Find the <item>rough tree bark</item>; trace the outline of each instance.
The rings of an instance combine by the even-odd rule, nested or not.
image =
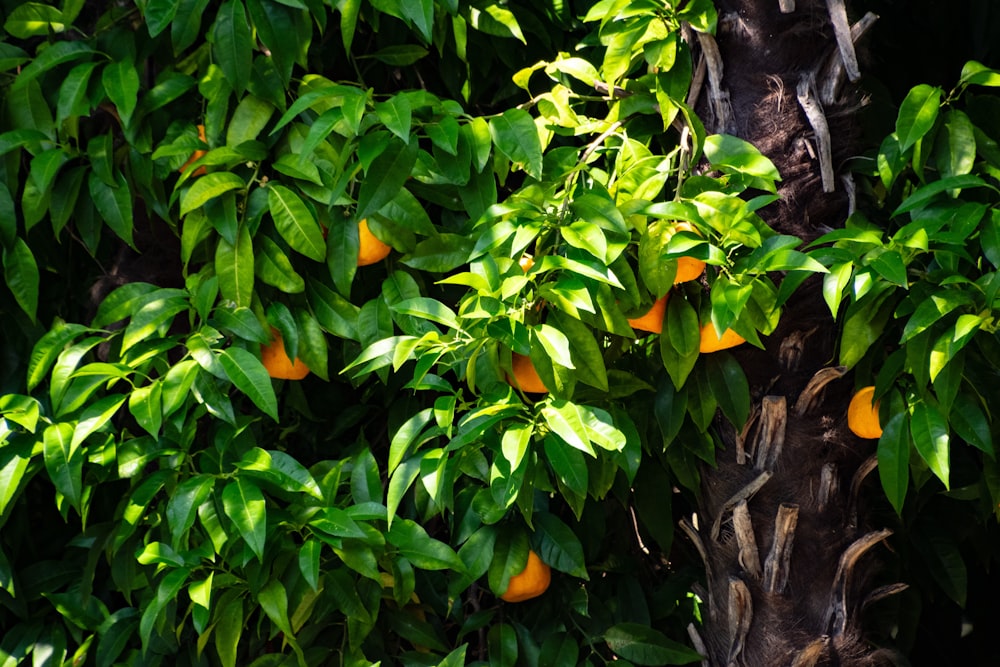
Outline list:
[[[821,282],[806,282],[763,351],[748,349],[737,352],[752,387],[754,414],[740,433],[720,422],[723,444],[717,467],[703,469],[703,492],[698,514],[681,525],[705,561],[708,588],[701,595],[709,607],[702,638],[690,629],[709,657],[704,665],[793,666],[893,664],[892,654],[865,641],[861,612],[867,604],[902,589],[901,585],[874,587],[872,574],[891,531],[867,524],[863,492],[879,493],[875,470],[874,441],[861,441],[847,430],[845,415],[854,380],[832,362],[836,359],[834,326],[820,294]],[[809,240],[843,224],[854,204],[853,185],[843,166],[856,142],[854,117],[860,106],[854,86],[860,70],[854,45],[876,18],[870,14],[850,25],[843,0],[720,0],[718,38],[698,35],[705,84],[696,104],[711,131],[732,133],[754,144],[774,162],[782,176],[781,201],[761,212],[773,229]]]

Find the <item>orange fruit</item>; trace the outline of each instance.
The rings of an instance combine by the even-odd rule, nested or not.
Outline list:
[[[199,149],[195,151],[187,161],[180,167],[179,171],[184,172],[188,166],[205,155],[207,151]],[[207,143],[206,133],[204,125],[198,125],[198,135],[201,141]],[[200,176],[206,174],[207,172],[204,166],[200,166],[193,172],[192,177]]]
[[[514,375],[513,382],[508,375],[508,381],[509,383],[527,393],[547,393],[548,389],[544,384],[528,356],[515,353],[512,354],[512,370]]]
[[[704,273],[706,265],[704,261],[696,258],[686,256],[677,258],[677,271],[674,280],[674,284],[696,280]],[[666,238],[663,241],[668,241],[676,232],[691,232],[700,235],[695,227],[688,222],[681,221],[674,224],[671,230],[667,232]]]
[[[662,333],[667,298],[666,294],[655,301],[647,312],[639,317],[628,320],[629,325],[635,330],[639,330],[657,334]]]
[[[380,240],[369,230],[367,220],[363,219],[359,224],[359,251],[357,263],[358,266],[367,266],[378,262],[388,256],[391,251],[391,247]]]
[[[271,377],[277,379],[300,380],[310,374],[310,370],[298,357],[293,361],[289,358],[285,350],[282,338],[276,330],[272,330],[272,342],[261,346],[261,361]]]
[[[551,568],[539,558],[534,551],[529,551],[526,565],[522,572],[510,578],[508,588],[500,597],[503,601],[512,602],[518,602],[527,600],[537,597],[546,591],[550,584],[551,578]]]
[[[745,342],[746,340],[730,329],[726,329],[720,337],[711,322],[701,327],[699,352],[704,353],[713,352],[737,346]]]
[[[518,263],[521,268],[525,273],[529,271],[533,267],[534,263],[533,258],[529,255],[522,255],[518,262]]]
[[[879,418],[879,401],[873,401],[875,386],[866,386],[856,392],[849,403],[847,416],[849,429],[859,437],[867,439],[875,439],[880,437],[882,433]]]

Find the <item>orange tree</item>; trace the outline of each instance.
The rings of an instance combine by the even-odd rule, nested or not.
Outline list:
[[[697,562],[672,543],[675,519],[700,490],[701,466],[715,462],[717,414],[740,427],[751,413],[750,387],[727,341],[760,347],[803,279],[823,273],[824,296],[843,329],[842,364],[860,367],[882,399],[881,480],[896,510],[948,483],[949,433],[983,451],[967,492],[992,512],[1000,491],[991,457],[994,426],[980,380],[998,367],[994,315],[1000,245],[994,220],[997,163],[988,101],[965,113],[956,94],[968,84],[996,86],[1000,75],[973,64],[947,99],[928,87],[914,89],[877,158],[882,226],[857,218],[805,251],[796,237],[774,232],[757,213],[776,200],[777,169],[749,143],[705,130],[689,104],[693,35],[714,33],[718,17],[711,2],[489,2],[263,0],[40,3],[1,1],[0,237],[7,288],[0,297],[6,321],[0,409],[0,660],[63,664],[566,664],[683,664],[702,660],[686,638],[701,619]],[[958,592],[954,550],[947,546],[934,573],[950,594]],[[659,336],[628,325],[665,299]],[[521,605],[500,601],[527,566],[534,579]],[[515,358],[534,368],[547,392],[523,392]],[[370,235],[391,247],[388,257],[368,263]],[[706,263],[705,276],[677,276],[680,263]],[[284,380],[294,360],[309,370]]]

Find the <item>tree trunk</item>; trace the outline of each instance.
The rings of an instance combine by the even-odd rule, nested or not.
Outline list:
[[[723,445],[717,467],[703,470],[703,493],[698,515],[681,526],[699,550],[707,569],[705,636],[706,665],[792,666],[893,664],[891,652],[873,647],[863,634],[861,613],[866,604],[903,588],[895,585],[873,588],[875,566],[891,531],[867,525],[862,494],[879,494],[874,453],[876,441],[856,438],[846,427],[846,408],[855,384],[842,368],[829,365],[836,359],[836,328],[823,302],[820,280],[809,280],[786,309],[764,352],[746,346],[737,353],[750,382],[755,412],[741,434],[720,422]],[[853,44],[876,18],[868,15],[850,27],[842,0],[722,0],[717,41],[698,35],[706,77],[698,109],[712,131],[734,134],[754,144],[774,162],[782,176],[781,200],[761,213],[775,230],[810,240],[843,224],[853,206],[853,183],[840,172],[856,141],[853,119],[859,107],[853,87],[859,68]]]

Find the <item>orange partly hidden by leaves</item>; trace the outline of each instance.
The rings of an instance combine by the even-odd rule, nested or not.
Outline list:
[[[546,393],[548,390],[541,379],[531,361],[529,356],[513,353],[512,358],[512,370],[514,377],[512,380],[508,375],[508,381],[514,386],[528,393]]]
[[[519,265],[524,272],[529,272],[534,265],[534,261],[532,256],[524,254],[526,255],[522,255],[518,262]]]
[[[357,263],[358,266],[367,266],[378,262],[388,256],[391,251],[391,247],[380,240],[369,230],[367,220],[363,219],[359,224],[359,251]]]
[[[879,401],[873,401],[875,386],[866,386],[855,393],[850,402],[848,409],[848,428],[859,437],[869,439],[879,438],[883,434],[879,419]]]
[[[699,259],[691,257],[679,257],[677,260],[677,271],[674,280],[674,284],[695,280],[703,274],[706,266],[705,262]],[[674,234],[678,232],[691,232],[700,235],[695,227],[686,221],[682,221],[674,224],[672,230],[668,234],[666,241]]]
[[[711,322],[701,326],[699,352],[704,353],[713,352],[730,348],[737,346],[745,342],[746,340],[730,329],[726,329],[720,337]]]
[[[507,590],[499,597],[508,602],[519,602],[534,598],[545,592],[549,586],[551,579],[551,568],[539,558],[534,551],[529,551],[527,563],[523,571],[511,578]]]
[[[278,332],[273,330],[271,344],[261,345],[261,361],[271,377],[277,379],[300,380],[307,376],[310,372],[309,368],[299,359],[291,360],[285,351],[283,340]]]
[[[206,151],[200,149],[195,151],[187,161],[180,167],[179,171],[184,172],[188,166],[205,155]],[[201,141],[207,143],[206,133],[204,125],[198,125],[198,136]],[[203,175],[207,173],[204,166],[200,166],[193,172],[192,177],[195,177]]]
[[[629,324],[634,330],[639,330],[657,334],[662,333],[667,298],[666,294],[655,301],[647,312],[641,316],[627,320]]]

